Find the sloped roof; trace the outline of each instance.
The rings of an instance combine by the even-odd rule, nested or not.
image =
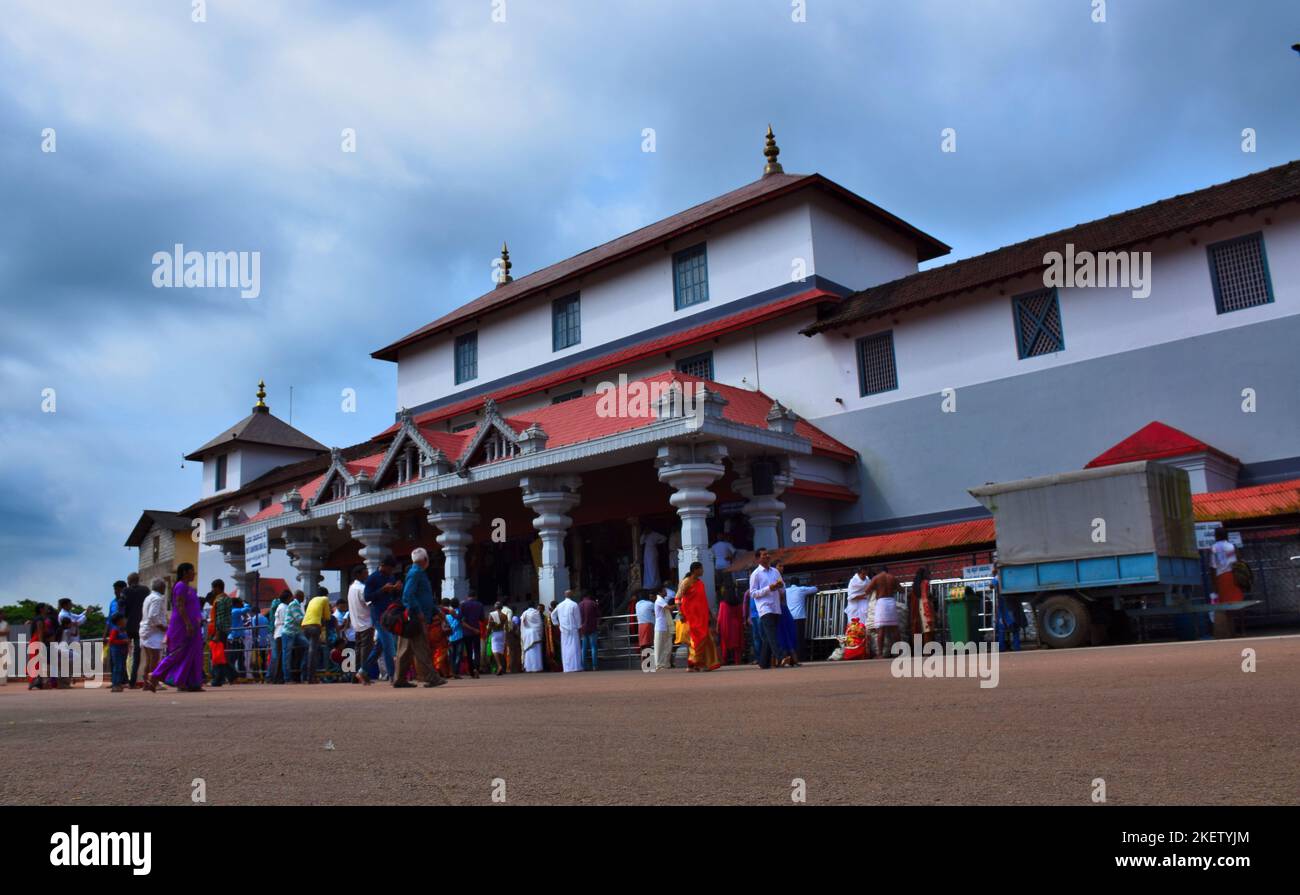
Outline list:
[[[1300,479],[1286,481],[1216,492],[1211,492],[1193,495],[1193,506],[1196,520],[1203,522],[1219,521],[1223,522],[1300,515]]]
[[[170,511],[144,510],[129,536],[124,546],[129,547],[138,547],[142,544],[145,537],[155,524],[166,530],[175,531],[189,531],[192,524],[192,517]]]
[[[857,292],[844,300],[835,311],[802,332],[811,335],[991,285],[1043,269],[1043,256],[1072,242],[1077,251],[1114,251],[1236,215],[1253,212],[1300,199],[1300,160],[1277,167],[1007,246],[978,256],[937,267]]]
[[[1088,462],[1084,468],[1095,468],[1142,460],[1156,460],[1204,452],[1212,453],[1238,464],[1237,459],[1182,431],[1159,421],[1153,421]]]
[[[324,452],[328,452],[328,448],[270,413],[264,407],[252,413],[185,457],[188,460],[200,460],[210,451],[235,444],[253,444]]]
[[[911,239],[916,244],[918,260],[924,261],[946,254],[950,247],[881,208],[819,174],[791,174],[769,175],[715,198],[496,288],[373,353],[372,358],[395,361],[401,348],[445,330],[460,322],[497,310],[553,287],[749,209],[805,189],[817,189],[843,201],[856,210]]]

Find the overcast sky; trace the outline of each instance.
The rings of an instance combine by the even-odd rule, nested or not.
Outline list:
[[[104,604],[136,559],[122,544],[143,508],[180,509],[200,496],[200,467],[179,458],[248,413],[259,376],[267,380],[273,412],[287,419],[294,386],[293,424],[328,445],[351,445],[384,428],[395,411],[395,367],[368,353],[490,288],[490,261],[507,238],[517,277],[757,178],[766,123],[774,124],[787,172],[821,172],[955,247],[950,260],[1300,158],[1300,14],[1296,0],[1109,0],[1105,23],[1093,23],[1093,0],[806,0],[806,22],[793,22],[791,0],[541,0],[327,3],[209,0],[205,22],[194,22],[191,1],[2,2],[0,28],[0,603],[63,596]],[[261,252],[261,295],[251,301],[228,289],[154,289],[152,255],[179,243],[196,250]],[[940,152],[940,132],[955,128],[958,152]],[[1243,127],[1257,130],[1257,152],[1241,152]],[[342,389],[357,390],[357,412],[341,412]],[[342,152],[342,129],[356,129],[356,153]],[[643,129],[655,129],[656,152],[642,153]],[[55,413],[42,412],[43,389],[55,389]],[[56,152],[42,152],[44,130],[53,128]]]

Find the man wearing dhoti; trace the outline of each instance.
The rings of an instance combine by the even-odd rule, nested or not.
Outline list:
[[[543,653],[544,620],[538,606],[530,604],[522,614],[520,620],[520,633],[523,658],[523,671],[528,672],[539,672],[544,670]]]
[[[564,672],[579,672],[583,670],[579,632],[582,622],[581,610],[574,597],[572,590],[565,592],[565,598],[552,612],[553,619],[561,630],[561,647],[563,668]]]

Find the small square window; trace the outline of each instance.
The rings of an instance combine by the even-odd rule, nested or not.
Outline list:
[[[676,253],[673,257],[674,287],[675,308],[679,309],[709,301],[706,246],[701,244]]]
[[[454,346],[455,364],[455,383],[459,384],[477,378],[477,332],[469,332],[456,337]]]
[[[259,511],[263,511],[267,509],[271,506],[272,500],[271,496],[265,496],[259,499]]]
[[[1013,311],[1016,330],[1018,355],[1021,359],[1064,351],[1063,327],[1056,288],[1047,288],[1013,297]]]
[[[677,371],[690,376],[712,381],[714,377],[713,357],[711,351],[680,359],[676,363]]]
[[[553,350],[557,351],[581,343],[580,310],[580,294],[575,294],[557,299],[553,302]]]
[[[1220,314],[1273,302],[1273,297],[1262,234],[1256,233],[1234,239],[1212,244],[1207,247],[1217,311]]]
[[[859,338],[856,344],[861,397],[898,389],[896,362],[892,334],[892,330]]]

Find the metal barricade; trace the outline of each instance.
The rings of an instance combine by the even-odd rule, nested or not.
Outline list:
[[[598,663],[609,663],[628,668],[639,668],[641,661],[640,649],[638,645],[638,623],[634,614],[607,617],[602,619],[597,641]]]

